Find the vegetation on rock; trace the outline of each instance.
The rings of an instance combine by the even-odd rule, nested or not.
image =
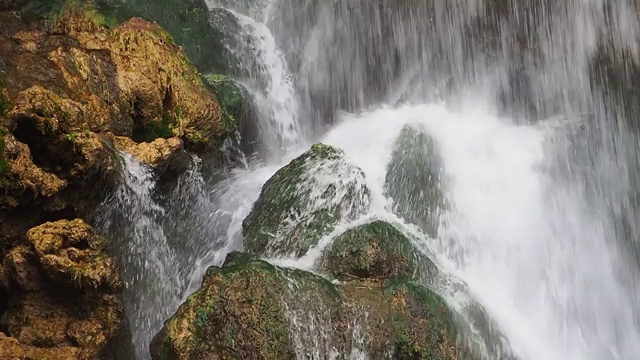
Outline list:
[[[238,124],[246,118],[249,113],[253,111],[250,96],[246,89],[241,85],[224,75],[216,74],[208,74],[204,76],[208,84],[212,86],[216,94],[221,105],[226,126],[231,129],[238,129]]]
[[[457,359],[449,311],[443,300],[425,288],[406,281],[399,281],[388,284],[378,281],[353,281],[339,287],[318,276],[308,272],[277,267],[244,255],[231,254],[232,259],[221,268],[209,268],[201,288],[186,301],[153,340],[151,350],[153,359],[249,358],[292,359],[305,354],[313,343],[319,349],[332,350],[340,354],[350,354],[356,350],[363,351],[373,358],[381,358],[390,355],[398,359]],[[361,350],[353,340],[358,325],[367,335]],[[298,323],[307,317],[318,325],[315,331]]]
[[[170,35],[171,41],[181,46],[192,62],[203,72],[213,71],[226,72],[229,66],[226,59],[230,55],[222,42],[222,34],[210,26],[208,18],[208,9],[204,0],[140,0],[136,1],[114,0],[96,0],[101,12],[122,22],[133,17],[140,17],[159,24],[163,28],[167,30]]]
[[[254,254],[262,256],[276,256],[292,254],[298,257],[317,244],[321,237],[331,232],[339,222],[349,219],[353,219],[366,211],[370,200],[369,190],[365,185],[364,174],[360,169],[347,162],[342,151],[327,145],[316,144],[309,150],[275,173],[264,185],[260,195],[248,217],[243,221],[243,232],[245,239],[244,248]]]
[[[413,257],[414,250],[410,240],[390,224],[382,221],[374,221],[374,222],[350,229],[337,237],[327,251],[323,263],[323,267],[340,280],[347,280],[355,278],[376,278],[380,279],[400,277],[412,278],[418,270],[418,259]]]
[[[126,330],[123,307],[119,298],[122,288],[115,262],[108,256],[104,240],[96,234],[92,228],[77,218],[72,221],[65,220],[41,225],[30,230],[27,235],[29,244],[15,247],[4,257],[2,264],[5,286],[9,293],[7,309],[0,317],[0,325],[7,337],[0,337],[0,342],[11,344],[13,353],[20,354],[29,359],[93,359],[115,353],[127,340],[122,337]]]
[[[394,145],[385,181],[385,190],[394,203],[394,211],[407,222],[417,225],[427,234],[435,238],[437,234],[439,223],[439,216],[445,205],[445,201],[441,186],[441,175],[440,162],[435,145],[425,130],[412,125],[404,125]]]

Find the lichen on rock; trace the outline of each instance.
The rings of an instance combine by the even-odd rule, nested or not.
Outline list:
[[[30,246],[21,245],[12,249],[3,260],[4,287],[10,292],[6,311],[0,317],[0,326],[7,331],[6,335],[15,338],[26,359],[96,359],[118,350],[126,341],[122,338],[126,331],[123,306],[119,297],[122,286],[115,263],[108,255],[104,240],[88,225],[81,220],[77,219],[72,221],[65,220],[41,225],[30,230],[27,235]]]
[[[76,219],[72,221],[64,220],[53,223],[47,223],[31,229],[27,234],[28,241],[33,245],[39,261],[47,276],[52,277],[55,283],[65,283],[69,286],[81,288],[94,288],[105,287],[115,292],[121,290],[122,285],[115,262],[107,254],[104,239],[94,233],[94,230],[80,219]]]
[[[301,256],[318,243],[322,236],[329,234],[339,222],[355,219],[367,211],[370,200],[370,192],[365,183],[364,172],[347,161],[343,151],[324,144],[316,144],[300,156],[278,171],[264,184],[259,198],[255,203],[251,212],[243,222],[244,247],[247,251],[262,256],[282,256],[286,255]]]

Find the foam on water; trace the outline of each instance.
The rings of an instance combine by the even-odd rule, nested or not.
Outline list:
[[[324,137],[323,142],[345,149],[350,161],[364,170],[368,184],[376,195],[371,216],[390,217],[382,186],[393,141],[404,124],[421,123],[434,138],[444,161],[446,193],[453,205],[440,238],[435,241],[422,237],[439,255],[437,263],[465,282],[471,295],[483,305],[507,336],[515,354],[524,359],[632,359],[640,350],[640,330],[633,320],[634,312],[629,291],[619,283],[615,273],[624,263],[608,239],[612,232],[605,220],[594,217],[588,210],[584,195],[571,184],[557,183],[547,171],[554,159],[548,152],[546,140],[552,136],[553,127],[518,126],[480,110],[453,112],[440,105],[422,105],[380,110],[346,119]],[[321,251],[312,251],[297,264],[308,269]]]

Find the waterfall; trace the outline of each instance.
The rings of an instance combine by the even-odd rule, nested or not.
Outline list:
[[[252,76],[236,79],[247,87],[258,102],[265,162],[232,171],[221,179],[204,177],[196,166],[170,191],[165,204],[153,199],[153,177],[126,154],[122,186],[106,204],[105,229],[117,240],[127,282],[126,303],[140,357],[145,359],[146,342],[185,297],[196,289],[208,265],[220,265],[228,252],[242,247],[241,224],[269,177],[314,142],[321,141],[343,149],[349,161],[363,170],[373,197],[366,217],[385,218],[412,235],[417,247],[425,250],[444,274],[434,286],[471,330],[467,335],[479,358],[535,360],[633,360],[640,352],[640,315],[638,311],[640,264],[637,191],[640,168],[637,156],[640,147],[631,122],[638,112],[622,98],[625,90],[615,88],[638,62],[640,24],[635,3],[630,0],[505,1],[477,0],[422,1],[414,4],[377,0],[238,1],[210,0],[210,8],[229,8],[252,42]],[[425,236],[397,217],[383,187],[394,141],[405,124],[421,125],[432,138],[443,161],[443,190],[450,204],[435,238]],[[330,345],[323,343],[323,322],[290,309],[299,358],[368,358],[359,346],[352,354],[332,354]],[[300,259],[271,260],[287,265],[311,270],[320,252],[342,228],[338,228]],[[608,73],[610,62],[618,61],[624,73],[618,78]],[[487,327],[475,320],[479,308],[487,317]],[[353,341],[359,344],[364,336],[356,330]],[[316,336],[316,347],[302,341]]]
[[[167,214],[154,198],[155,180],[151,171],[129,154],[123,153],[120,184],[112,195],[104,201],[99,210],[98,224],[104,233],[108,235],[115,242],[112,246],[116,253],[125,287],[124,298],[126,314],[130,322],[136,354],[140,358],[146,356],[148,343],[174,309],[180,294],[180,285],[174,271],[175,254],[161,225],[162,218]]]

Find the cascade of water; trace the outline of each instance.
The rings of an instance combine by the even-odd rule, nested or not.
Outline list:
[[[174,310],[172,306],[179,300],[180,290],[178,280],[174,273],[175,255],[168,242],[161,224],[165,211],[153,198],[155,183],[152,172],[129,154],[123,153],[121,157],[123,162],[120,184],[114,193],[104,201],[99,212],[98,222],[103,232],[113,239],[115,252],[121,268],[121,273],[125,286],[124,298],[126,311],[130,324],[137,357],[141,359],[147,357],[149,341],[161,327],[163,322]]]
[[[272,152],[267,166],[251,164],[213,187],[200,179],[190,192],[207,196],[190,197],[176,191],[174,204],[197,204],[170,208],[166,228],[182,217],[200,225],[180,229],[193,241],[184,247],[189,256],[176,260],[157,221],[164,211],[151,200],[148,177],[128,157],[124,185],[109,204],[111,214],[121,214],[104,222],[112,233],[123,232],[121,249],[132,248],[130,261],[125,255],[125,278],[135,280],[137,301],[129,292],[128,311],[143,332],[158,325],[143,315],[166,316],[177,300],[196,289],[207,265],[219,265],[228,251],[242,247],[241,223],[259,194],[261,186],[281,166],[301,152],[316,121],[339,123],[321,139],[346,151],[348,159],[364,171],[373,196],[369,216],[389,219],[409,233],[415,230],[393,215],[384,191],[385,174],[395,138],[404,124],[420,123],[435,140],[444,163],[446,196],[452,204],[436,240],[416,234],[417,245],[428,249],[441,269],[467,285],[463,292],[441,284],[439,289],[466,321],[472,322],[472,307],[481,306],[505,339],[496,339],[484,329],[473,329],[484,357],[492,359],[634,359],[640,351],[640,316],[634,306],[640,297],[637,216],[638,142],[622,120],[631,116],[594,77],[602,53],[634,63],[638,56],[637,36],[640,32],[636,6],[631,0],[506,1],[478,0],[424,1],[412,4],[383,1],[211,1],[209,6],[229,8],[250,39],[256,61],[249,66],[255,78],[239,79],[252,93],[260,107],[263,141]],[[323,248],[339,230],[298,261],[278,260],[290,266],[311,269]],[[299,354],[332,355],[324,343]],[[167,265],[182,262],[182,276],[167,271]],[[290,320],[301,328],[304,317],[292,311]],[[151,241],[158,246],[149,254],[140,243]],[[337,116],[338,110],[357,112],[366,110],[365,114]],[[163,289],[154,289],[151,278],[163,279]],[[356,346],[351,358],[367,358]],[[299,336],[325,331],[317,326]],[[370,110],[383,103],[399,107]],[[147,333],[135,341],[142,345],[151,334]],[[558,115],[559,122],[538,121]]]

